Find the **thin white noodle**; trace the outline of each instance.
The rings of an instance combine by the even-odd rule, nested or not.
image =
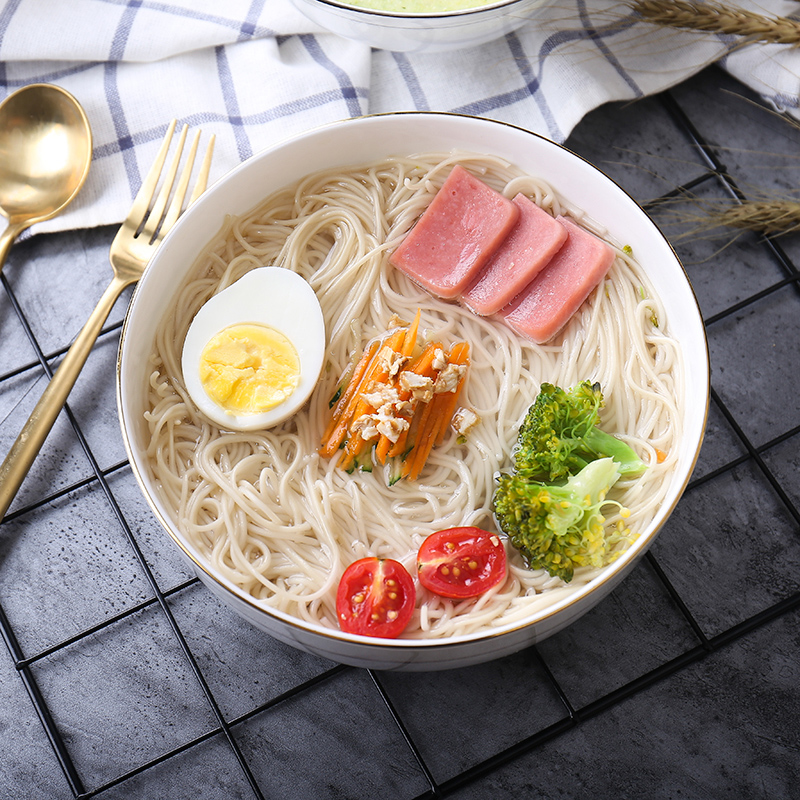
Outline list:
[[[567,387],[586,379],[600,381],[605,395],[604,427],[628,440],[651,465],[641,478],[618,483],[611,495],[632,512],[627,524],[637,533],[648,525],[665,494],[681,434],[677,400],[683,393],[681,350],[666,333],[666,314],[639,265],[620,248],[606,281],[598,287],[556,340],[542,347],[519,339],[501,321],[477,317],[459,305],[435,300],[388,264],[388,255],[426,207],[455,163],[460,163],[507,196],[523,191],[553,215],[564,213],[599,233],[603,232],[549,186],[495,157],[456,152],[419,155],[315,174],[275,194],[242,218],[229,218],[198,260],[157,330],[146,417],[151,437],[148,456],[166,505],[175,509],[176,524],[210,567],[265,604],[312,623],[335,628],[335,593],[339,577],[348,563],[367,555],[398,558],[414,573],[415,550],[427,535],[440,528],[473,524],[492,529],[491,499],[496,471],[507,467],[520,422],[543,381]],[[196,410],[183,385],[180,368],[181,345],[191,319],[208,299],[254,267],[273,264],[294,270],[307,279],[320,298],[328,334],[327,367],[306,409],[276,428],[254,434],[221,432]],[[338,379],[369,339],[386,330],[394,316],[410,322],[418,306],[422,308],[422,337],[449,342],[464,338],[471,345],[471,366],[462,404],[475,409],[481,421],[462,444],[453,433],[434,451],[418,483],[401,481],[390,487],[385,470],[347,475],[316,451]],[[506,582],[481,598],[456,603],[419,589],[420,601],[405,638],[440,638],[482,631],[523,618],[564,598],[597,575],[598,569],[580,568],[570,584],[526,568],[519,554],[510,549]]]

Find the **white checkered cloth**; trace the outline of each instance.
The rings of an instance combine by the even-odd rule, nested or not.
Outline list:
[[[36,227],[36,231],[64,230],[121,222],[172,117],[217,135],[212,181],[257,152],[299,132],[335,120],[372,113],[405,110],[455,111],[510,122],[562,142],[587,112],[608,101],[636,99],[672,86],[715,61],[782,111],[797,112],[800,53],[790,47],[754,45],[732,50],[732,39],[663,29],[636,20],[622,0],[557,0],[552,9],[514,33],[483,46],[443,54],[404,54],[377,50],[322,31],[286,0],[8,0],[0,11],[0,98],[33,81],[57,84],[72,92],[85,108],[93,129],[94,156],[89,178],[80,195],[63,215]],[[771,14],[791,14],[799,4],[785,0],[739,1]]]

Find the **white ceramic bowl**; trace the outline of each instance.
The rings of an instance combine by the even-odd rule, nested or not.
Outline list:
[[[435,13],[417,13],[383,12],[348,5],[344,0],[292,0],[299,10],[317,24],[330,31],[346,38],[362,42],[376,48],[398,52],[445,52],[486,43],[518,29],[525,23],[535,19],[536,12],[543,7],[551,4],[556,0],[497,0],[487,5],[467,10]]]
[[[133,470],[154,513],[208,588],[252,624],[288,644],[339,662],[370,668],[420,670],[453,668],[501,657],[533,644],[564,628],[604,598],[622,579],[648,549],[681,496],[695,464],[705,428],[709,394],[709,364],[705,333],[695,296],[678,259],[659,230],[634,200],[591,164],[548,139],[513,126],[484,119],[449,114],[409,112],[358,118],[312,130],[250,158],[211,187],[186,213],[165,240],[136,289],[123,328],[118,367],[118,402],[123,434]],[[210,572],[176,527],[175,510],[162,505],[145,458],[146,431],[143,417],[148,368],[155,325],[169,307],[181,281],[210,237],[222,226],[226,214],[245,214],[270,193],[312,172],[332,166],[344,166],[393,155],[447,150],[457,148],[502,156],[529,173],[540,176],[639,254],[647,254],[644,266],[664,304],[672,335],[679,340],[686,363],[686,396],[681,403],[684,437],[680,444],[680,457],[664,502],[653,521],[629,550],[595,579],[560,602],[524,621],[502,626],[488,634],[463,636],[445,641],[376,640],[316,627],[279,612],[267,611],[231,583]]]

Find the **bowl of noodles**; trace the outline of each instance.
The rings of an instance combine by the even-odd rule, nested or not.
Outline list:
[[[208,589],[256,627],[293,646],[337,662],[376,669],[431,670],[463,666],[509,655],[562,629],[603,599],[631,570],[653,542],[682,495],[696,461],[705,428],[709,393],[709,367],[704,327],[691,286],[673,250],[640,206],[596,167],[548,139],[508,124],[455,114],[407,112],[352,119],[309,131],[252,157],[212,186],[175,225],[135,290],[122,332],[117,381],[119,415],[132,469],[159,523]],[[461,303],[434,297],[389,260],[457,164],[508,198],[523,192],[551,215],[564,215],[609,244],[615,256],[607,275],[551,341],[537,345],[491,316],[477,316]],[[630,444],[648,465],[642,475],[613,487],[630,533],[603,565],[579,567],[569,581],[530,565],[499,533],[492,505],[498,473],[509,469],[520,424],[543,383],[569,387],[587,379],[603,385],[603,424]],[[324,319],[324,366],[306,404],[284,421],[263,430],[235,431],[210,420],[194,403],[184,380],[181,349],[198,311],[241,278],[266,267],[294,271],[314,290]],[[469,342],[470,360],[459,402],[475,414],[469,433],[446,435],[414,478],[390,476],[388,465],[345,470],[319,452],[338,387],[368,342],[418,313],[420,338]],[[399,562],[415,577],[418,549],[436,531],[470,525],[498,534],[508,554],[504,580],[476,598],[439,597],[419,585],[409,625],[395,638],[349,632],[338,625],[337,590],[344,571],[355,562],[368,557]],[[297,318],[305,314],[289,291],[282,302]]]
[[[293,0],[298,10],[313,21],[328,30],[349,39],[362,42],[376,48],[398,52],[446,52],[486,43],[512,32],[536,18],[537,11],[552,4],[552,0]]]

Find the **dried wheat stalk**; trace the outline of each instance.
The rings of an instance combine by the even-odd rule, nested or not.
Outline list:
[[[800,229],[800,203],[792,200],[772,200],[770,201],[753,201],[730,206],[709,213],[710,221],[717,225],[758,232],[767,236],[775,236],[792,232]]]
[[[665,216],[673,222],[689,227],[681,233],[673,236],[675,240],[693,239],[703,236],[714,238],[714,232],[720,228],[736,229],[742,232],[749,231],[769,237],[775,237],[800,231],[800,201],[789,199],[761,199],[739,203],[715,202],[689,196],[682,198],[682,202],[691,202],[692,211],[680,211],[675,208],[665,208]]]
[[[752,42],[800,45],[800,22],[781,16],[770,17],[711,0],[707,2],[696,2],[692,0],[630,0],[627,5],[644,20],[658,25],[704,32],[741,36],[748,44]]]

